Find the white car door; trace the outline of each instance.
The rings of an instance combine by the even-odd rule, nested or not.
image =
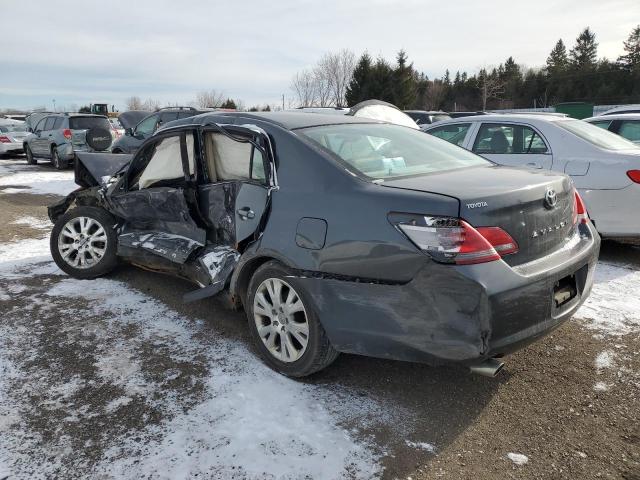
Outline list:
[[[542,135],[533,126],[519,123],[501,122],[482,122],[478,130],[471,148],[473,152],[478,154],[496,163],[506,165],[550,170],[554,164],[551,150]]]

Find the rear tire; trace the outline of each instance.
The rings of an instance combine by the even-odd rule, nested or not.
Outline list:
[[[51,155],[52,157],[52,163],[55,168],[59,170],[67,169],[68,165],[68,161],[64,160],[60,158],[56,147],[52,147]]]
[[[338,357],[339,353],[332,346],[315,312],[311,298],[303,286],[287,267],[276,261],[270,261],[257,268],[249,284],[245,305],[249,326],[255,345],[264,361],[273,369],[287,376],[294,377],[305,377],[326,368]]]
[[[74,278],[83,279],[91,279],[107,274],[115,268],[118,262],[116,253],[117,247],[117,238],[114,228],[116,222],[113,216],[102,208],[86,206],[79,206],[67,212],[58,219],[53,228],[50,239],[50,249],[54,260],[59,268]]]
[[[37,161],[28,145],[25,145],[24,148],[26,159],[27,164],[32,165],[36,165]]]

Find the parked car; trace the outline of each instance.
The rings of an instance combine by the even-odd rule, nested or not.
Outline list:
[[[14,155],[23,153],[23,140],[29,134],[26,130],[25,123],[21,121],[6,119],[0,119],[0,155]]]
[[[65,169],[72,163],[77,152],[86,151],[91,152],[108,150],[112,142],[111,127],[107,117],[97,115],[87,114],[57,113],[59,114],[50,114],[40,119],[34,128],[29,129],[31,133],[23,140],[23,146],[28,164],[36,164],[39,159],[50,160],[56,169]]]
[[[596,126],[617,134],[638,145],[640,145],[640,113],[624,113],[622,114],[611,114],[604,117],[598,116],[585,119],[584,121]]]
[[[120,122],[118,118],[109,118],[109,121],[111,128],[113,140],[115,140],[123,135],[124,135],[124,128]]]
[[[75,178],[81,188],[48,209],[52,221],[51,252],[60,268],[75,278],[92,278],[107,274],[121,261],[190,279],[201,288],[184,296],[191,301],[227,291],[234,305],[244,307],[255,344],[266,363],[279,372],[296,377],[308,375],[329,365],[342,352],[429,363],[456,362],[493,376],[503,364],[496,359],[546,334],[567,320],[589,295],[600,243],[568,175],[498,166],[478,156],[414,129],[350,116],[275,112],[269,113],[212,113],[173,122],[144,142],[135,156],[79,153]]]
[[[146,112],[146,116],[138,121],[133,127],[129,125],[136,115],[129,115],[127,121],[127,125],[124,132],[125,134],[114,141],[111,150],[114,153],[135,153],[144,141],[152,135],[159,128],[164,124],[175,120],[194,116],[202,113],[205,111],[189,107],[167,107],[159,110],[150,114]],[[118,117],[123,122],[124,113]]]
[[[631,105],[626,105],[618,107],[613,108],[602,113],[598,116],[615,115],[625,113],[640,113],[640,104],[629,104]]]
[[[441,111],[434,111],[412,110],[403,110],[409,116],[419,125],[427,125],[452,118],[448,113]]]
[[[640,237],[640,217],[637,212],[637,207],[640,203],[640,148],[627,140],[583,121],[556,115],[501,114],[470,117],[443,122],[427,129],[427,133],[442,138],[500,164],[563,172],[571,176],[585,202],[590,215],[600,234],[606,237]]]

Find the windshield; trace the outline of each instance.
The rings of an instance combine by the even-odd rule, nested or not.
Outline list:
[[[0,125],[0,132],[4,133],[13,132],[26,132],[26,126],[23,124],[8,124],[4,125]]]
[[[307,128],[299,131],[325,149],[336,155],[359,173],[372,179],[381,180],[413,175],[417,175],[481,165],[491,165],[491,162],[461,148],[417,130],[395,125],[383,124],[343,124]]]
[[[95,128],[101,128],[105,129],[110,130],[110,126],[109,122],[106,118],[100,117],[72,117],[69,119],[70,129],[75,130],[81,130]]]
[[[586,141],[598,147],[609,150],[619,150],[638,149],[636,145],[618,135],[580,120],[562,120],[555,123],[562,128],[576,135]]]

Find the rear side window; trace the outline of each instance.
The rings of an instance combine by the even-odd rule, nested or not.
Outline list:
[[[471,123],[464,123],[462,124],[446,125],[428,130],[427,133],[457,145],[462,146],[467,133],[470,127]]]
[[[548,149],[544,141],[537,132],[530,127],[524,125],[508,124],[493,124],[483,123],[480,128],[473,147],[473,152],[480,154],[542,154],[547,153]]]
[[[57,117],[53,126],[53,129],[59,129],[61,128],[64,121],[64,118],[62,117]]]
[[[264,183],[266,179],[263,156],[251,143],[236,141],[223,134],[215,132],[206,132],[205,137],[205,148],[209,178],[212,182],[228,180],[253,180]]]
[[[178,117],[179,119],[191,117],[200,113],[198,112],[193,111],[189,110],[185,110],[187,111],[182,111],[178,112]]]
[[[110,126],[109,122],[107,118],[99,117],[72,117],[69,119],[70,129],[75,130],[83,130],[95,128],[100,128],[110,130]]]
[[[56,117],[48,117],[44,125],[44,130],[52,130],[56,120]]]
[[[618,134],[627,139],[634,142],[640,142],[640,121],[623,121],[618,132]]]

